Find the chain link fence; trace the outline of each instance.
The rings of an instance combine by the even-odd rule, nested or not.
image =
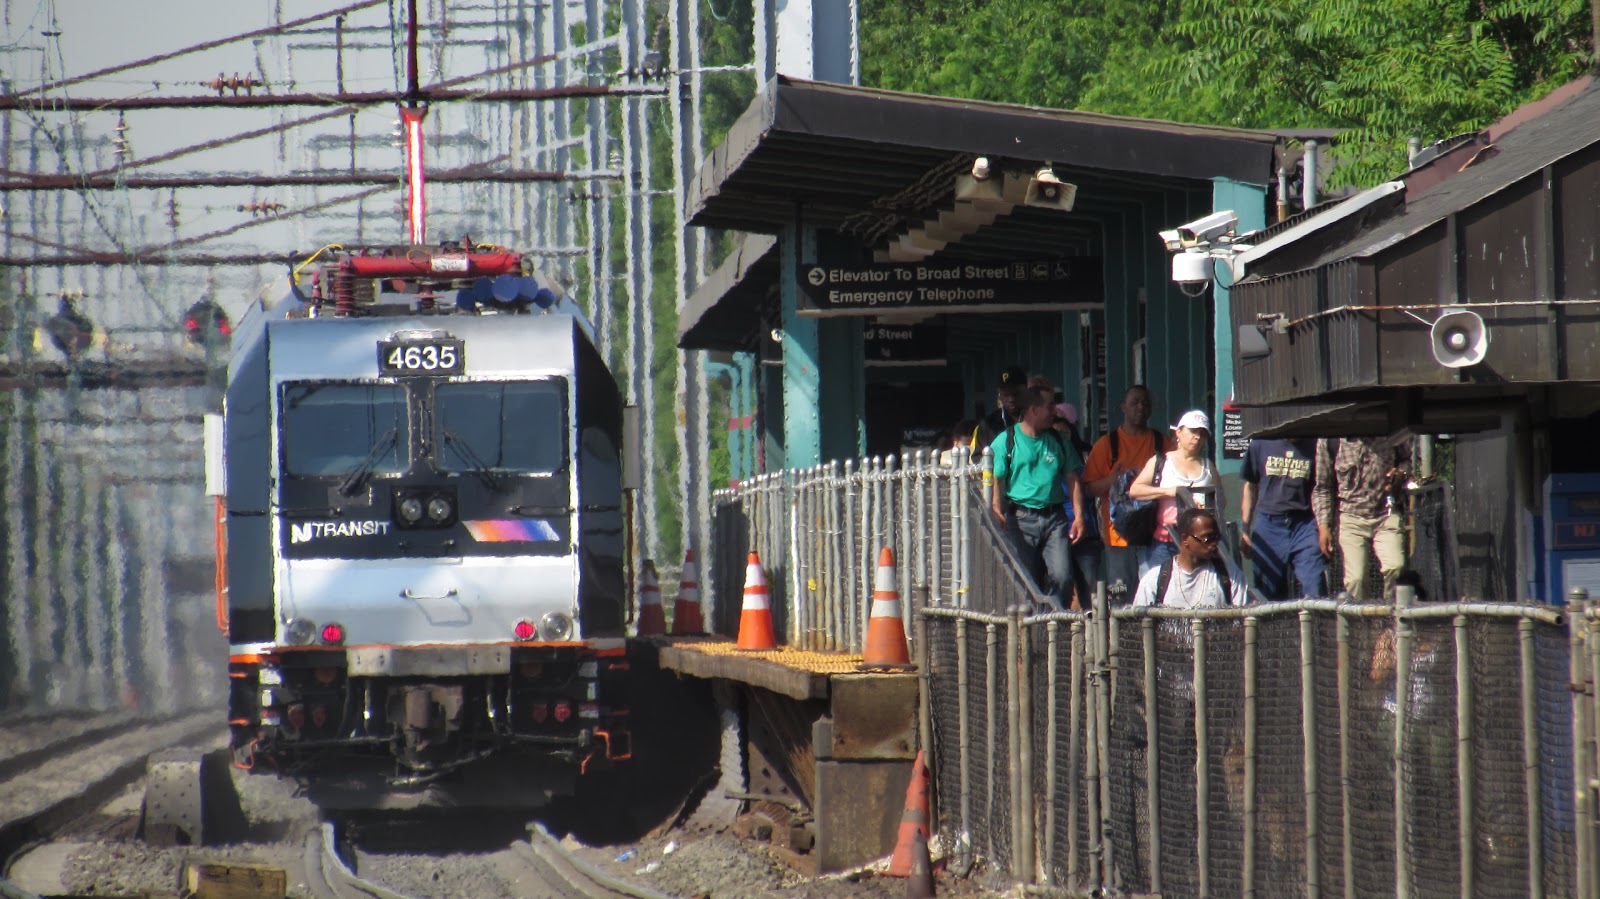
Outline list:
[[[918,658],[928,685],[927,727],[938,829],[959,868],[981,859],[999,879],[1081,891],[1109,890],[1177,896],[1599,896],[1595,828],[1600,782],[1600,702],[1592,683],[1600,664],[1600,616],[1584,609],[1476,602],[1414,602],[1408,585],[1391,605],[1308,599],[1226,608],[1108,608],[1102,584],[1092,610],[1036,613],[1041,598],[988,515],[978,464],[941,469],[917,458],[901,469],[890,460],[775,474],[718,497],[717,622],[725,634],[737,627],[740,592],[745,546],[761,552],[790,643],[815,648],[857,650],[864,630],[877,546],[895,548],[908,615],[920,618]],[[1418,496],[1412,521],[1424,545],[1450,545],[1448,495]],[[1421,578],[1430,597],[1449,596],[1458,576],[1449,561],[1437,560]]]

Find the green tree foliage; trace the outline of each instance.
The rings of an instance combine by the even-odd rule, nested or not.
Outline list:
[[[931,0],[911,6],[887,0],[865,0],[862,6],[863,78],[872,84],[899,89],[1192,122],[1255,128],[1339,128],[1337,184],[1372,184],[1402,169],[1408,136],[1433,140],[1476,129],[1585,72],[1593,56],[1589,4],[1584,0],[1352,0],[1191,0],[1169,3],[1102,0],[1093,3]]]

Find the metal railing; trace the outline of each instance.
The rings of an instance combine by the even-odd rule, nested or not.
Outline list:
[[[732,635],[737,630],[748,551],[758,553],[768,581],[775,626],[787,644],[809,649],[860,652],[869,616],[876,562],[881,547],[893,549],[908,634],[920,604],[971,608],[973,546],[979,545],[978,559],[991,555],[980,548],[993,542],[994,534],[977,535],[987,516],[973,513],[983,470],[961,449],[952,466],[941,466],[932,454],[916,453],[902,463],[894,456],[758,475],[737,488],[715,493],[712,537],[715,554],[706,586],[716,632]]]
[[[1102,583],[1090,610],[1032,614],[1040,597],[990,519],[977,464],[939,470],[916,458],[903,469],[888,461],[775,475],[719,497],[718,539],[762,550],[771,583],[781,580],[791,643],[821,648],[859,647],[877,544],[896,548],[904,597],[917,597],[914,653],[926,685],[924,738],[935,780],[938,829],[960,867],[982,858],[1000,879],[1077,890],[1117,890],[1177,896],[1574,895],[1600,899],[1600,850],[1594,839],[1600,819],[1600,608],[1466,602],[1413,603],[1411,587],[1400,587],[1393,605],[1314,599],[1201,609],[1109,607]],[[1433,527],[1422,543],[1442,550],[1450,543],[1447,497],[1418,504]],[[744,555],[730,553],[716,574],[724,596],[737,599]],[[1455,575],[1447,559],[1423,577],[1442,596]],[[717,602],[718,611],[736,627],[738,602]]]

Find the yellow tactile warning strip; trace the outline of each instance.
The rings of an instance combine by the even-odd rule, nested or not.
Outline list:
[[[700,653],[711,656],[727,656],[742,659],[761,660],[812,673],[823,674],[855,673],[863,660],[863,655],[798,649],[791,647],[780,647],[774,650],[738,650],[734,641],[721,638],[673,637],[666,640],[667,644],[688,652]]]

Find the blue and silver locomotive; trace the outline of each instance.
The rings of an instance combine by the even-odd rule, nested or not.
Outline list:
[[[626,506],[623,485],[623,408],[618,391],[579,314],[563,311],[543,282],[526,273],[519,255],[496,248],[402,248],[334,254],[316,269],[311,291],[251,312],[235,335],[224,406],[226,624],[230,642],[230,743],[235,766],[299,777],[322,803],[384,807],[431,793],[522,805],[571,790],[579,774],[606,768],[631,754],[623,698],[627,680]],[[454,304],[434,301],[445,291],[460,291]]]

